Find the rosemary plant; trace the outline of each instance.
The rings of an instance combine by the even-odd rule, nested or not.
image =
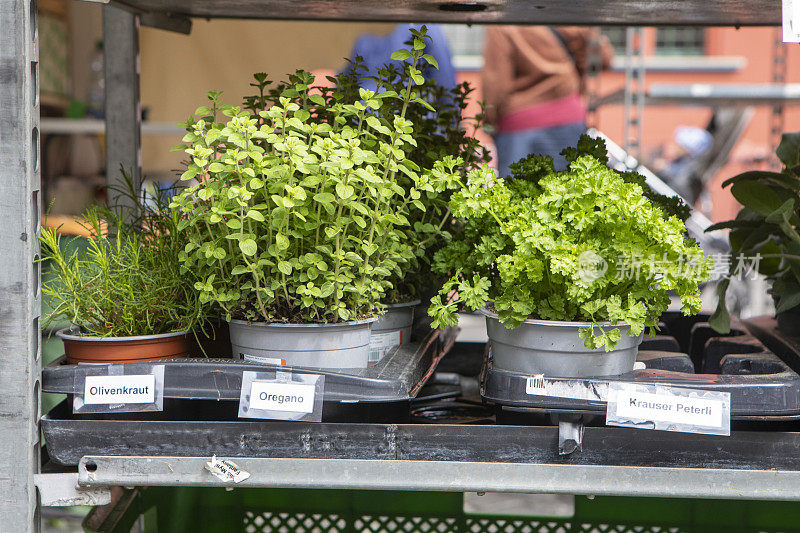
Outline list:
[[[178,255],[183,246],[177,229],[178,219],[169,209],[167,195],[161,190],[144,205],[142,198],[134,192],[132,180],[125,173],[126,187],[118,191],[124,203],[91,207],[85,214],[84,225],[91,235],[85,246],[69,246],[56,230],[43,228],[41,232],[42,258],[49,280],[43,283],[42,292],[50,301],[53,311],[46,319],[46,324],[58,317],[65,317],[78,326],[85,335],[101,337],[117,337],[151,335],[192,329],[205,323],[206,307],[200,304],[191,275],[181,272]]]

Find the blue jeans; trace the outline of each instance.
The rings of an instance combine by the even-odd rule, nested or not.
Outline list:
[[[498,161],[498,169],[500,176],[505,177],[509,174],[508,166],[531,154],[552,156],[557,170],[566,170],[566,160],[559,154],[565,147],[576,146],[581,134],[586,133],[586,125],[581,122],[543,128],[536,128],[512,132],[504,132],[496,134],[494,138],[496,146]]]

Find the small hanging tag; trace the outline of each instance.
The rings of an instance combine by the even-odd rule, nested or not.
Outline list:
[[[242,375],[242,386],[240,395],[239,418],[250,418],[320,422],[322,418],[324,391],[324,375],[308,374],[294,374],[286,371],[262,372],[245,371]]]
[[[205,469],[212,473],[216,477],[226,483],[239,483],[249,478],[250,477],[250,473],[239,468],[233,461],[225,459],[217,459],[215,455],[211,457],[211,461],[205,463]]]
[[[164,365],[153,365],[141,363],[130,363],[113,365],[79,365],[75,372],[74,384],[73,413],[101,413],[163,411]]]
[[[637,384],[617,382],[609,382],[606,421],[607,425],[692,433],[720,435],[726,436],[730,435],[730,393],[713,391],[708,391],[657,384]]]
[[[800,42],[800,0],[782,0],[782,15],[783,43],[794,42]]]

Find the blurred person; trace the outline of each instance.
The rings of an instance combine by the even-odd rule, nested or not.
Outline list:
[[[361,56],[368,70],[363,76],[377,76],[378,69],[390,61],[391,54],[398,49],[406,48],[406,42],[412,38],[411,29],[418,31],[423,25],[419,24],[398,24],[392,32],[386,35],[365,34],[358,37],[353,47],[350,58]],[[429,54],[435,58],[438,64],[438,69],[428,65],[422,68],[422,74],[427,79],[434,79],[438,85],[449,88],[455,87],[456,83],[455,70],[452,64],[451,53],[441,26],[436,24],[427,25],[427,33],[430,38],[426,43],[425,53]],[[375,86],[374,82],[365,79],[363,84],[365,89],[374,90]],[[351,69],[349,64],[345,70]]]
[[[605,37],[588,28],[576,27],[520,26],[492,26],[487,28],[481,86],[486,106],[486,122],[494,127],[498,169],[501,176],[507,175],[509,165],[530,154],[552,155],[557,169],[565,169],[566,161],[559,154],[565,147],[575,146],[581,134],[586,131],[586,107],[581,97],[582,81],[586,71],[588,48],[593,39],[598,39],[602,68],[609,68],[613,55],[613,48]]]
[[[713,146],[714,140],[712,135],[708,130],[694,126],[679,126],[674,130],[673,141],[664,148],[661,155],[653,163],[653,170],[690,205],[694,205],[700,197],[705,186],[698,175],[698,167],[701,157]]]

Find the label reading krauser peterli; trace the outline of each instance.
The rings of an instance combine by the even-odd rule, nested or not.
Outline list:
[[[610,425],[682,432],[722,435],[730,435],[730,394],[725,392],[708,391],[664,385],[609,382],[606,423]]]
[[[293,382],[276,382],[252,381],[250,396],[250,405],[252,409],[301,413],[311,413],[314,409],[315,386],[311,384],[304,384]]]
[[[84,390],[84,405],[117,404],[146,404],[155,402],[155,375],[149,374],[147,375],[86,376]]]

